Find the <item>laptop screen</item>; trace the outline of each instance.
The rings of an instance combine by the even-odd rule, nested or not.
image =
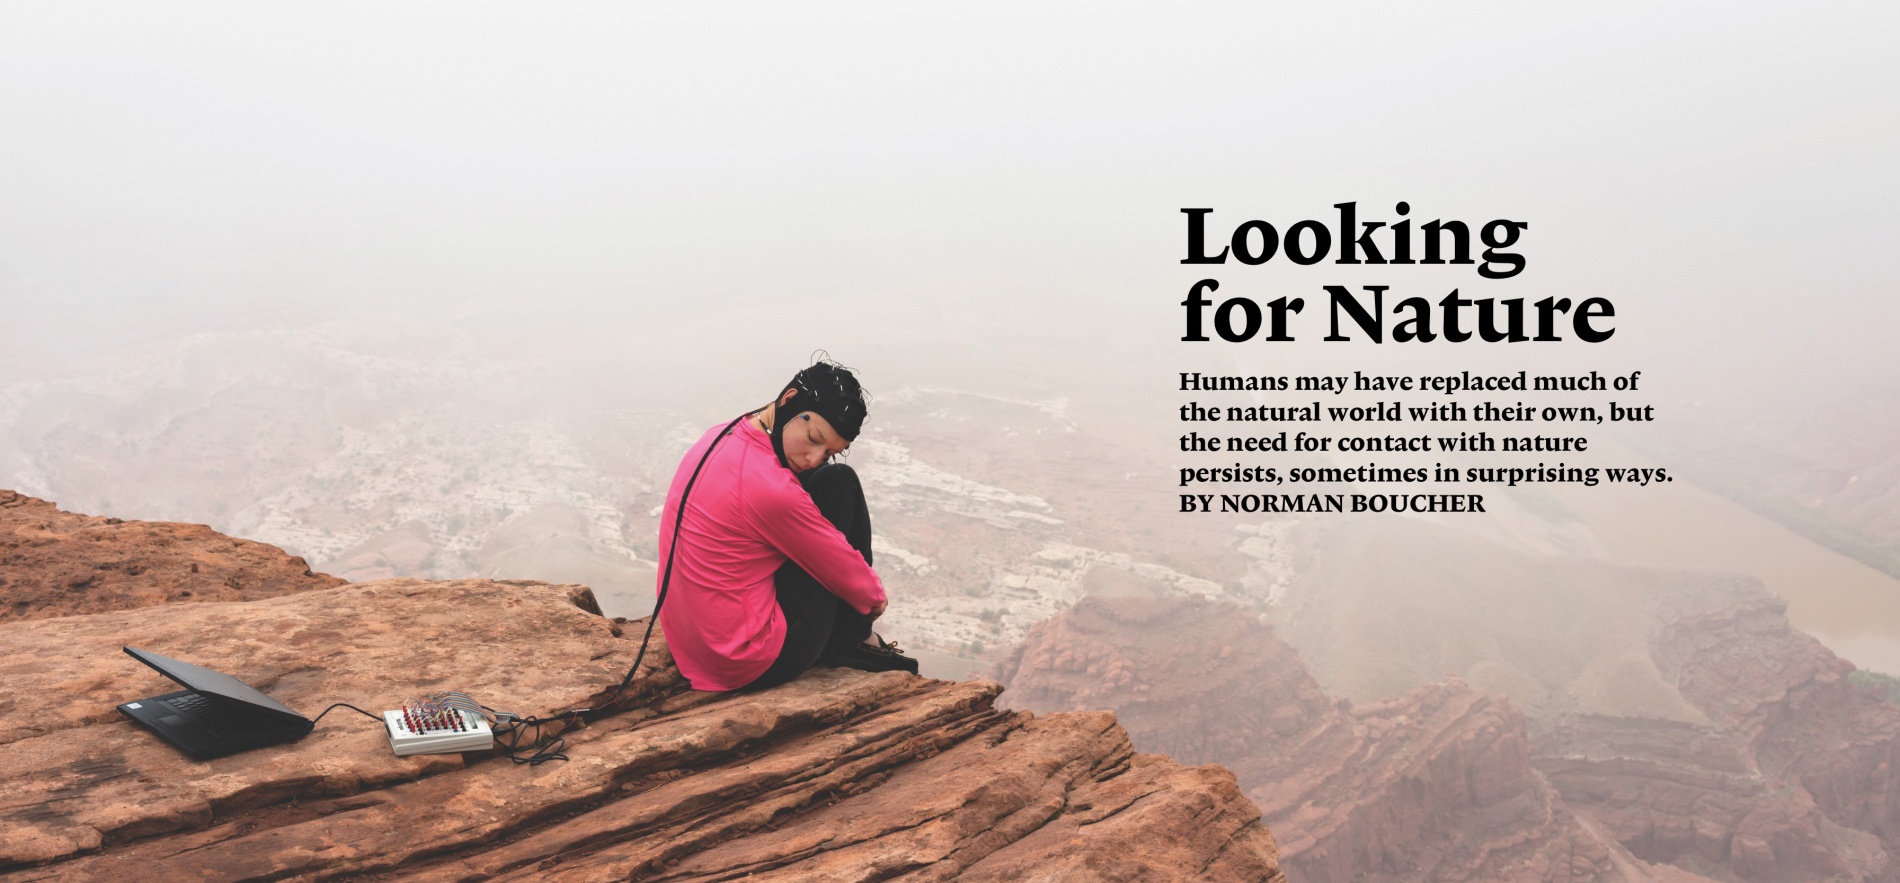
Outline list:
[[[126,646],[123,651],[185,687],[239,701],[258,707],[303,719],[301,714],[283,705],[233,677],[205,668],[157,654]]]

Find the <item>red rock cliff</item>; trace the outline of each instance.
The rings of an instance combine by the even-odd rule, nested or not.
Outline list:
[[[710,694],[687,691],[659,637],[627,710],[567,734],[569,761],[520,767],[488,752],[396,758],[379,724],[339,709],[298,742],[195,763],[122,717],[113,706],[171,688],[118,649],[133,644],[233,674],[309,715],[338,700],[376,710],[427,690],[462,689],[494,706],[537,715],[597,702],[630,662],[638,633],[597,615],[586,588],[525,582],[396,580],[295,591],[259,600],[202,600],[225,576],[199,568],[212,587],[189,583],[194,602],[64,617],[32,605],[0,632],[0,736],[10,760],[0,772],[0,878],[9,880],[211,880],[364,878],[415,880],[949,880],[1282,880],[1272,838],[1228,771],[1135,752],[1113,716],[1100,712],[1036,716],[994,708],[999,685],[825,669],[757,694]],[[185,531],[151,563],[130,549],[111,559],[140,566],[213,554],[234,542],[206,531]],[[9,587],[46,584],[16,560],[8,569]]]
[[[1891,772],[1900,730],[1900,705],[1871,679],[1857,686],[1853,666],[1787,624],[1784,604],[1750,579],[1713,578],[1681,585],[1660,599],[1659,628],[1649,654],[1656,668],[1708,722],[1682,722],[1597,715],[1569,716],[1540,743],[1537,762],[1572,802],[1598,818],[1637,854],[1659,861],[1726,867],[1743,880],[1893,879],[1896,846],[1896,786]]]
[[[1218,762],[1233,769],[1275,833],[1289,879],[1309,883],[1412,880],[1563,881],[1672,879],[1673,870],[1649,868],[1573,815],[1532,764],[1523,716],[1508,700],[1482,695],[1455,679],[1415,690],[1400,698],[1359,708],[1325,695],[1293,650],[1257,619],[1225,604],[1182,598],[1090,598],[1036,628],[1001,673],[1011,705],[1042,710],[1113,708],[1138,745],[1191,762]]]
[[[312,571],[302,558],[290,556],[274,546],[224,536],[201,524],[133,521],[68,513],[45,501],[0,488],[0,621],[130,609],[175,601],[255,600],[297,591],[341,585],[345,580]]]
[[[1900,711],[1880,679],[1857,671],[1786,621],[1785,605],[1751,578],[1708,571],[1618,565],[1600,558],[1522,553],[1443,526],[1405,519],[1332,521],[1316,528],[1324,555],[1305,569],[1273,615],[1299,629],[1296,644],[1321,683],[1362,696],[1398,696],[1444,671],[1510,696],[1525,711],[1533,766],[1547,777],[1573,812],[1652,865],[1668,864],[1719,879],[1755,881],[1873,881],[1899,878],[1892,768]]]

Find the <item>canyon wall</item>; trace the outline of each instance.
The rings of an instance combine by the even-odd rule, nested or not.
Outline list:
[[[1678,879],[1632,858],[1623,848],[1574,816],[1543,775],[1533,769],[1524,717],[1508,699],[1481,694],[1455,678],[1360,708],[1324,692],[1289,645],[1255,617],[1221,602],[1174,598],[1086,598],[1068,612],[1038,626],[1000,672],[1011,706],[1044,710],[1112,707],[1137,744],[1187,762],[1219,762],[1233,770],[1275,834],[1289,879],[1309,883],[1412,880],[1563,881]]]
[[[370,876],[406,880],[950,880],[1282,880],[1273,839],[1228,770],[1138,752],[1108,712],[1033,715],[994,707],[1000,685],[823,668],[769,691],[717,694],[688,691],[659,635],[620,709],[563,733],[565,760],[518,766],[493,751],[395,757],[381,724],[336,707],[299,741],[195,762],[122,716],[114,706],[176,688],[119,650],[130,644],[231,674],[309,716],[338,701],[377,711],[424,692],[459,689],[498,709],[537,716],[605,702],[633,657],[644,623],[603,618],[586,587],[525,581],[396,579],[340,586],[321,576],[270,587],[271,597],[230,597],[226,571],[178,565],[260,548],[188,526],[111,524],[128,536],[166,535],[171,541],[118,548],[106,534],[23,528],[27,551],[5,559],[1,597],[27,611],[0,626],[0,738],[11,760],[0,774],[0,880],[317,879]],[[162,591],[127,599],[108,582],[56,583],[88,555],[168,576]],[[42,607],[41,586],[59,584],[65,608]],[[58,518],[34,503],[28,520]]]

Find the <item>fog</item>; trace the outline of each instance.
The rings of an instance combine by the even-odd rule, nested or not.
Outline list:
[[[1705,503],[1807,549],[1750,561],[1728,534],[1645,549],[1610,530],[1663,512],[1654,499],[1595,488],[1590,555],[1754,571],[1780,592],[1821,564],[1854,572],[1866,598],[1893,590],[1879,562],[1896,541],[1891,445],[1894,400],[1896,75],[1888,44],[1900,14],[1887,4],[1598,4],[1572,9],[1505,4],[1152,8],[1041,4],[922,9],[873,4],[533,8],[503,4],[71,6],[9,3],[0,42],[0,365],[0,483],[106,515],[203,521],[329,560],[418,518],[466,563],[507,557],[485,533],[444,542],[447,509],[377,509],[375,483],[330,461],[422,469],[377,445],[382,433],[443,457],[442,498],[470,499],[527,449],[423,438],[496,439],[525,426],[592,441],[585,474],[511,476],[527,507],[544,484],[593,523],[588,554],[619,568],[638,553],[653,486],[670,472],[679,432],[759,403],[818,348],[863,371],[868,389],[896,394],[892,433],[943,452],[930,468],[1084,507],[1102,469],[1153,480],[1117,503],[1129,522],[1172,524],[1178,371],[1645,371],[1657,425],[1591,434],[1681,470]],[[1184,207],[1209,207],[1217,238],[1245,220],[1329,222],[1346,200],[1377,221],[1408,201],[1413,219],[1523,220],[1523,274],[1486,281],[1470,267],[1185,266]],[[1324,343],[1323,285],[1392,285],[1392,296],[1607,297],[1616,335],[1605,343]],[[1214,275],[1226,296],[1307,298],[1297,343],[1184,343],[1181,301],[1192,282]],[[932,390],[1048,410],[1121,458],[1044,468],[1016,424],[942,426]],[[1843,602],[1832,644],[1900,670],[1900,612],[1853,644],[1861,602]],[[318,475],[358,499],[315,520]],[[1178,557],[1176,570],[1219,582],[1238,565]],[[1457,524],[1503,542],[1524,532],[1495,518]],[[208,442],[174,438],[187,414],[205,415]],[[1827,616],[1796,601],[1795,620],[1821,630]]]
[[[1055,5],[972,14],[835,5],[816,12],[761,5],[721,11],[342,5],[302,11],[204,3],[184,11],[129,5],[78,11],[23,4],[11,8],[3,58],[5,283],[9,310],[29,310],[7,342],[78,336],[102,318],[190,316],[199,323],[394,301],[413,309],[510,309],[534,300],[554,323],[577,312],[625,321],[666,304],[699,311],[793,302],[815,311],[894,302],[1031,300],[1110,335],[1169,314],[1183,270],[1179,206],[1206,205],[1232,220],[1325,218],[1336,201],[1411,202],[1420,217],[1526,219],[1527,286],[1613,293],[1625,313],[1619,346],[1696,349],[1738,341],[1867,342],[1866,320],[1891,318],[1879,245],[1892,237],[1893,71],[1880,43],[1895,13],[1877,5],[1598,6],[1572,12],[1471,5],[1454,14],[1397,5],[1354,12],[1211,5],[1191,15]],[[1173,352],[1165,335],[1136,334],[1151,350]]]

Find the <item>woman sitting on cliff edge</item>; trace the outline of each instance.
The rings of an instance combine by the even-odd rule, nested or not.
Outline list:
[[[733,422],[712,428],[685,454],[669,489],[659,531],[661,596],[660,623],[679,669],[694,689],[716,691],[766,687],[789,681],[819,662],[875,670],[916,670],[916,663],[876,637],[871,625],[886,609],[885,589],[872,567],[871,526],[862,486],[850,466],[829,462],[856,438],[866,415],[865,396],[853,371],[822,359],[794,375],[772,403]],[[680,500],[687,497],[682,530]]]

